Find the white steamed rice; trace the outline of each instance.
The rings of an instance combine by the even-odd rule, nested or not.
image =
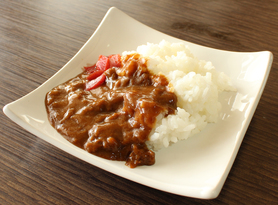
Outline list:
[[[167,77],[174,90],[174,92],[178,98],[178,107],[175,115],[170,115],[157,121],[156,125],[151,134],[147,143],[148,147],[156,151],[164,147],[167,147],[172,144],[185,139],[199,132],[205,128],[208,123],[213,123],[217,122],[221,105],[218,99],[219,93],[223,91],[236,91],[233,86],[229,77],[222,72],[217,72],[212,63],[197,59],[190,51],[188,47],[181,43],[170,43],[163,40],[158,44],[153,44],[149,43],[138,47],[136,52],[149,59],[147,62],[148,69],[152,71],[155,75],[161,73]],[[131,52],[124,52],[123,55],[124,55]]]

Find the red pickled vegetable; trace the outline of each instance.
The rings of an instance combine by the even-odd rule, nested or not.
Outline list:
[[[101,55],[100,55],[97,63],[96,64],[96,69],[99,70],[105,71],[106,70],[110,68],[110,62],[108,57]]]
[[[87,76],[87,80],[91,81],[92,80],[98,77],[102,74],[103,74],[104,71],[100,70],[96,70]]]
[[[93,72],[97,70],[96,68],[96,64],[95,64],[91,66],[87,66],[83,68],[87,71],[88,74]]]
[[[105,74],[104,73],[102,74],[96,78],[90,81],[86,84],[86,90],[90,90],[95,88],[99,86],[103,83],[104,83],[104,82],[106,78]]]
[[[111,55],[108,57],[110,62],[110,67],[120,67],[121,65],[121,56],[118,54],[114,54],[116,55]]]
[[[120,67],[121,65],[121,57],[119,54],[115,54],[115,55],[106,56],[100,55],[98,60],[96,64],[92,66],[88,66],[83,68],[87,71],[87,74],[90,74],[87,77],[88,82],[86,84],[86,90],[90,90],[96,88],[101,85],[105,81],[106,77],[104,72],[108,69],[112,67]]]

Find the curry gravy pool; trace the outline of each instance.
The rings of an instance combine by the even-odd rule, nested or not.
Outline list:
[[[153,75],[147,68],[145,58],[141,58],[139,54],[131,54],[123,57],[120,68],[112,67],[105,71],[106,80],[103,84],[91,90],[86,90],[87,77],[88,75],[85,71],[74,78],[52,89],[46,96],[45,103],[50,123],[55,129],[69,141],[75,145],[97,156],[111,160],[115,160],[126,161],[126,165],[132,168],[141,165],[151,165],[155,163],[155,155],[153,151],[148,149],[145,143],[148,139],[150,133],[155,125],[157,117],[163,117],[174,113],[177,108],[177,98],[175,94],[170,91],[168,81],[164,75]]]

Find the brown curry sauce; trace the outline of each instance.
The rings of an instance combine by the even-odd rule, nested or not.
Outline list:
[[[155,124],[157,117],[161,114],[166,117],[169,114],[174,114],[177,107],[177,98],[175,94],[169,91],[169,83],[165,76],[151,74],[146,65],[146,59],[141,58],[139,54],[131,54],[123,57],[121,68],[111,68],[105,71],[106,79],[105,83],[98,87],[89,91],[85,90],[86,84],[86,71],[80,74],[74,78],[56,87],[47,93],[45,101],[46,108],[51,125],[62,135],[69,141],[75,145],[95,155],[106,159],[113,160],[126,161],[126,165],[132,168],[141,165],[151,165],[155,163],[155,155],[153,151],[149,150],[145,143],[148,139],[150,133]]]

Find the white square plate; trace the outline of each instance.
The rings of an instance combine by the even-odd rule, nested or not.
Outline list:
[[[214,49],[194,44],[164,34],[146,26],[128,16],[116,8],[111,8],[107,13],[96,31],[80,50],[61,70],[39,87],[27,95],[5,106],[4,113],[12,120],[30,132],[61,149],[91,164],[122,177],[160,190],[180,195],[206,199],[211,199],[218,196],[226,179],[256,108],[267,80],[272,63],[273,55],[268,51],[249,53],[232,52]],[[188,45],[195,56],[202,60],[211,61],[218,71],[222,71],[231,77],[233,83],[237,88],[237,92],[223,93],[220,100],[223,106],[219,122],[215,124],[210,124],[199,134],[156,153],[156,163],[152,166],[144,166],[131,169],[125,166],[123,162],[105,160],[88,153],[65,140],[48,122],[44,101],[46,93],[56,86],[81,73],[81,68],[87,64],[96,62],[100,54],[105,55],[120,53],[126,50],[134,50],[139,46],[148,42],[157,43],[164,39],[170,42],[182,42]]]

